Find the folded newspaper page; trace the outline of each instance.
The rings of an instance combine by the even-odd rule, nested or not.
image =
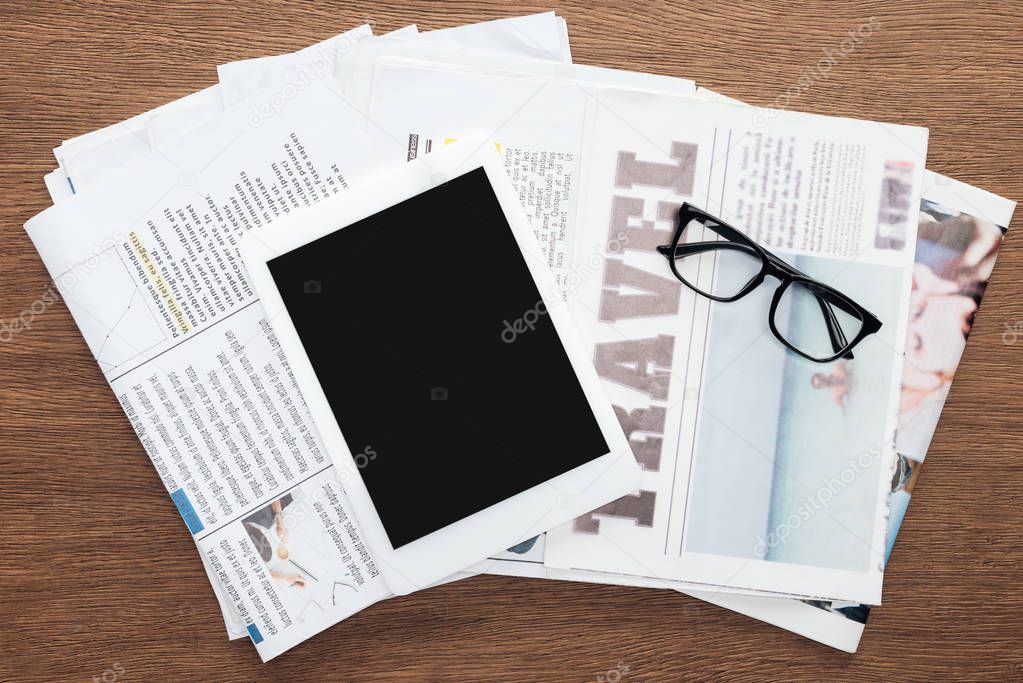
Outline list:
[[[493,53],[518,58],[551,60],[571,64],[566,22],[551,12],[458,26],[420,33],[413,24],[380,37],[390,40],[410,40],[417,46],[443,46],[473,53]],[[364,26],[289,54],[254,58],[217,66],[220,91],[225,106],[230,106],[244,99],[254,90],[263,88],[272,83],[289,83],[297,88],[307,81],[333,77],[338,62],[348,58],[356,42],[369,35],[369,26]]]
[[[252,294],[236,252],[240,233],[346,189],[370,164],[368,143],[357,133],[361,117],[324,84],[313,84],[288,102],[286,110],[253,126],[248,102],[227,111],[215,124],[186,136],[170,154],[155,152],[117,170],[103,186],[70,198],[30,220],[26,227],[90,348],[137,433],[199,549],[203,562],[265,661],[388,594],[347,505],[343,484],[353,473],[336,471],[327,457],[258,299]]]
[[[118,124],[65,142],[55,153],[64,166],[47,175],[46,183],[55,204],[65,201],[77,191],[81,194],[103,186],[110,173],[127,164],[144,160],[175,144],[193,130],[210,124],[223,113],[222,97],[227,106],[250,100],[253,92],[266,91],[265,98],[247,102],[251,114],[269,108],[275,111],[284,107],[295,92],[319,80],[331,80],[336,62],[352,58],[354,42],[372,37],[368,26],[362,26],[292,54],[247,60],[220,67],[221,83]],[[462,26],[419,34],[413,25],[386,35],[386,39],[416,39],[425,44],[443,45],[464,50],[475,44],[486,44],[488,54],[500,53],[505,59],[533,57],[536,50],[557,52],[564,61],[570,62],[564,21],[549,13]],[[222,584],[208,565],[204,564],[221,607],[230,638],[249,636],[244,622],[238,617]],[[80,184],[76,188],[65,172],[65,167],[74,173]],[[281,507],[281,514],[288,515],[289,502]]]
[[[254,115],[281,108],[294,93],[317,81],[333,79],[338,63],[352,58],[355,44],[373,36],[370,25],[365,24],[292,53],[244,60],[217,66],[219,83],[116,124],[66,141],[53,152],[73,188],[80,191],[98,185],[109,172],[131,158],[173,145],[175,138],[215,119],[225,108],[246,100],[253,91],[269,89],[271,94]],[[554,60],[565,63],[571,62],[565,21],[551,11],[419,33],[414,25],[391,32],[380,38],[413,41],[418,45],[444,46],[473,54],[479,51],[506,58]]]
[[[160,147],[170,141],[150,138],[147,129],[154,120],[180,112],[187,112],[187,121],[198,123],[207,122],[222,112],[218,86],[212,86],[110,126],[67,140],[54,150],[54,155],[66,177],[73,192],[81,192],[101,185],[112,169],[119,167],[129,159],[143,157],[151,152],[154,146]]]
[[[745,108],[663,96],[602,93],[588,120],[585,173],[573,262],[578,272],[569,297],[584,335],[594,346],[594,360],[647,474],[641,491],[546,535],[545,563],[553,568],[589,570],[875,604],[880,602],[889,479],[892,466],[903,348],[906,335],[913,252],[927,138],[925,129],[790,113],[759,122]],[[802,271],[846,293],[880,318],[884,326],[856,348],[855,359],[816,364],[788,351],[768,330],[774,286],[770,281],[736,303],[716,304],[681,285],[655,247],[671,242],[677,208],[687,200],[741,229]],[[687,276],[708,289],[738,273],[721,268],[709,257],[686,261]],[[842,376],[858,390],[839,397],[828,388]],[[787,333],[800,333],[804,318],[785,320]]]

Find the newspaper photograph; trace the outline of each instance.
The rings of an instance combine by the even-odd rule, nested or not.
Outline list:
[[[744,108],[665,97],[606,92],[590,108],[584,153],[587,159],[574,261],[578,272],[571,304],[584,334],[594,346],[594,361],[646,471],[641,491],[547,534],[545,561],[550,567],[601,571],[691,582],[714,587],[879,603],[902,358],[916,229],[912,208],[920,202],[927,131],[787,112],[758,127]],[[884,321],[880,331],[857,346],[853,359],[816,364],[788,351],[768,330],[774,282],[733,303],[714,303],[680,284],[656,247],[671,242],[678,206],[687,201],[730,223],[802,271],[845,293]],[[685,262],[686,276],[707,291],[729,287],[743,272],[717,265],[712,254]],[[780,306],[776,326],[793,336],[806,333],[804,309],[795,302]],[[579,245],[605,244],[598,269],[584,269],[588,254]]]

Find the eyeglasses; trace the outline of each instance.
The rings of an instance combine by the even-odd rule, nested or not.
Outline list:
[[[769,275],[779,280],[769,311],[769,326],[775,337],[791,350],[809,360],[823,363],[842,358],[853,359],[852,349],[867,336],[878,331],[882,325],[879,319],[844,294],[808,276],[754,242],[744,234],[715,217],[687,203],[680,208],[678,225],[671,245],[659,246],[657,250],[666,256],[673,273],[683,284],[700,294],[718,302],[733,302],[754,291]],[[682,238],[693,220],[723,238],[712,241],[683,242]],[[697,267],[700,256],[707,253],[717,254],[716,269],[708,275]]]

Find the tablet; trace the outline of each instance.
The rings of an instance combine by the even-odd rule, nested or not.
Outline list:
[[[247,235],[240,247],[246,267],[348,495],[364,537],[391,591],[405,593],[424,587],[508,547],[636,490],[640,471],[560,295],[515,192],[493,150],[467,165],[451,153],[413,162],[382,179],[338,195]]]

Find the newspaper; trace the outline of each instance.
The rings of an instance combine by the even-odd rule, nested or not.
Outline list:
[[[578,225],[576,245],[605,244],[597,255],[576,249],[574,263],[583,271],[570,298],[584,334],[594,344],[594,360],[648,476],[640,492],[546,535],[545,563],[554,568],[591,570],[875,604],[880,602],[887,500],[894,445],[902,348],[904,344],[916,225],[909,208],[919,203],[927,137],[924,129],[799,114],[782,114],[758,126],[745,108],[659,96],[640,97],[612,92],[591,108],[582,206],[587,209]],[[655,247],[670,242],[677,205],[690,201],[734,224],[801,270],[840,289],[880,317],[884,327],[856,348],[855,359],[822,366],[789,353],[766,329],[773,287],[763,286],[739,302],[715,305],[678,284]],[[689,275],[703,283],[730,275],[716,269],[711,256]],[[844,373],[857,388],[840,399],[820,389],[838,381],[833,374]]]
[[[933,315],[922,316],[919,323],[911,320],[910,331],[918,327],[930,340],[921,365],[932,369],[921,373],[913,368],[914,358],[907,358],[900,398],[900,419],[896,445],[899,461],[892,482],[891,510],[886,536],[886,561],[891,551],[942,408],[966,340],[966,335],[959,335],[957,315],[946,316],[944,325],[927,324]],[[937,223],[943,232],[957,237],[943,240],[956,246],[951,250],[968,256],[972,266],[963,271],[974,275],[963,289],[978,307],[998,249],[991,239],[999,225],[1003,235],[1015,208],[1014,202],[942,175],[926,171],[920,211],[920,236],[915,261],[941,251],[930,248],[928,235],[934,233]],[[856,652],[870,606],[847,602],[807,601],[736,597],[717,592],[687,592],[692,595],[848,652]],[[696,95],[705,100],[747,106],[743,102],[700,87]],[[969,310],[969,304],[960,300],[962,305],[952,307],[952,311]],[[941,370],[935,373],[931,358],[940,359]],[[759,116],[775,115],[768,110],[755,109]],[[928,378],[939,375],[944,381],[934,382]],[[924,282],[935,282],[924,272]],[[931,313],[948,307],[931,307]],[[914,282],[914,293],[922,290]],[[921,263],[916,263],[914,270],[921,270]],[[951,300],[944,297],[938,300],[945,303]]]
[[[369,143],[356,132],[361,117],[325,84],[314,84],[289,101],[286,110],[253,127],[246,102],[229,110],[212,125],[187,135],[171,153],[155,151],[119,169],[102,186],[65,200],[29,221],[26,227],[90,348],[137,433],[194,540],[218,590],[266,660],[389,594],[363,543],[342,488],[351,473],[336,471],[327,457],[261,305],[249,287],[235,249],[240,233],[344,190],[369,170]]]
[[[927,246],[927,234],[940,224],[946,241],[955,244],[960,253],[973,255],[975,265],[966,271],[978,274],[964,289],[977,304],[983,291],[983,280],[990,273],[995,251],[991,238],[999,232],[992,226],[1007,226],[1015,203],[928,171],[925,176],[921,218],[921,241],[916,254],[933,253]],[[749,596],[737,595],[721,590],[700,591],[680,589],[690,595],[787,629],[837,648],[852,652],[856,650],[870,606],[847,602],[804,601],[771,597],[769,592]],[[933,386],[921,402],[919,388],[913,391],[912,368],[904,370],[907,377],[900,401],[902,409],[897,445],[901,464],[893,481],[892,512],[888,523],[886,555],[890,552],[913,485],[919,474],[925,452],[949,387],[965,338],[957,333],[951,333],[946,344],[937,339],[927,347],[943,349],[936,357],[944,359],[946,381]],[[542,535],[520,544],[476,567],[476,571],[512,576],[555,579],[662,588],[677,587],[678,583],[647,577],[606,572],[555,569],[544,564],[546,537]],[[700,88],[701,97],[740,104]],[[946,321],[950,329],[958,330],[961,322],[954,316]],[[958,239],[947,237],[954,227],[964,235]],[[935,336],[934,326],[925,324],[920,326]],[[970,310],[968,301],[954,310]],[[909,403],[919,406],[914,411]],[[915,385],[929,386],[919,381]]]
[[[245,61],[220,67],[224,82],[118,124],[66,142],[54,152],[63,165],[45,177],[54,204],[63,203],[76,192],[106,196],[116,170],[133,163],[137,169],[148,163],[161,164],[178,156],[175,145],[197,129],[211,125],[223,114],[224,106],[242,103],[249,108],[248,125],[263,124],[253,118],[254,112],[282,113],[297,92],[320,80],[331,84],[335,62],[352,57],[351,46],[372,36],[368,26],[361,26],[293,54]],[[427,43],[463,49],[485,42],[489,54],[501,54],[504,60],[520,59],[537,49],[556,49],[564,60],[569,61],[564,21],[549,13],[501,20],[419,34],[413,25],[386,35],[388,39],[420,37]],[[253,634],[234,608],[218,570],[205,563],[231,639]],[[191,355],[206,352],[212,360],[222,350],[215,344],[191,343],[175,361],[190,363]],[[252,541],[266,551],[260,532],[272,541],[277,533],[276,524],[268,530],[243,520],[243,524]],[[293,517],[309,505],[295,506],[305,498],[291,494],[272,519]],[[300,581],[283,593],[312,595],[315,591],[290,589],[327,586]],[[289,575],[286,566],[270,570],[282,581]],[[177,180],[186,186],[194,180],[187,171]],[[238,319],[239,324],[252,326],[254,321]],[[255,520],[265,522],[265,508]],[[66,174],[73,171],[78,187]],[[289,534],[292,546],[297,534]],[[253,100],[253,92],[263,93]],[[344,611],[335,611],[342,618]]]

